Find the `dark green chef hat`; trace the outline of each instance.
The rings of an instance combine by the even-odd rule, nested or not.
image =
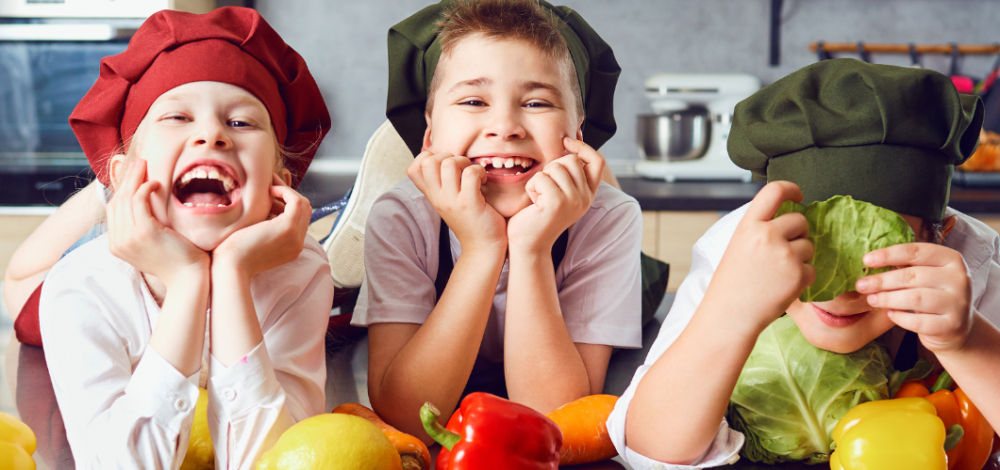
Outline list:
[[[948,77],[931,70],[871,64],[854,59],[833,59],[819,62],[801,69],[760,90],[736,106],[728,146],[731,159],[740,167],[751,170],[756,181],[788,180],[800,185],[805,197],[804,204],[825,200],[835,195],[846,195],[901,213],[941,222],[948,200],[953,168],[969,158],[977,146],[984,113],[983,104],[977,96],[959,94]]]
[[[457,0],[445,0],[427,7],[392,27],[388,35],[389,81],[386,115],[415,156],[420,152],[426,125],[425,116],[426,101],[434,72],[442,51],[438,35],[442,12]],[[613,100],[614,90],[621,70],[611,49],[578,13],[564,6],[556,7],[539,0],[540,5],[554,14],[559,24],[559,30],[568,45],[576,70],[585,110],[583,141],[597,149],[615,134],[616,128],[613,112]]]

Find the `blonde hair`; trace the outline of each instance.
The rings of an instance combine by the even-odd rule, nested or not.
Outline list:
[[[566,42],[559,30],[559,21],[552,12],[540,6],[536,0],[459,0],[445,10],[438,24],[442,51],[439,65],[451,53],[462,39],[475,35],[481,35],[489,39],[515,40],[523,42],[558,61],[569,84],[578,119],[584,116],[583,99],[574,63]],[[426,113],[430,115],[436,90],[440,86],[441,74],[435,73],[432,79],[426,105]]]

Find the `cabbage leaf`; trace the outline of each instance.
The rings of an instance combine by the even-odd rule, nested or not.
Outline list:
[[[888,377],[892,369],[892,362],[884,346],[878,342],[871,342],[854,353],[839,354],[816,348],[802,335],[794,321],[786,315],[778,319],[761,333],[740,375],[730,401],[727,417],[732,428],[742,432],[746,439],[742,454],[753,462],[771,464],[793,461],[804,461],[810,465],[829,461],[832,430],[841,417],[856,405],[864,402],[889,398]]]
[[[835,196],[825,201],[811,203],[807,206],[788,201],[782,204],[775,217],[791,212],[798,212],[805,215],[809,228],[809,240],[814,244],[815,250],[811,263],[816,269],[816,279],[800,296],[801,302],[822,302],[831,300],[845,292],[855,290],[855,282],[864,276],[889,271],[889,267],[873,269],[867,268],[862,261],[863,256],[872,251],[898,244],[914,242],[915,236],[909,224],[897,213],[866,202],[855,200],[849,196]]]

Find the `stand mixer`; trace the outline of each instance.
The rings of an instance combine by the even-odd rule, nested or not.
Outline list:
[[[645,81],[646,94],[656,114],[638,115],[637,141],[642,160],[636,164],[635,170],[642,176],[670,181],[685,180],[735,180],[750,181],[751,173],[738,167],[730,161],[726,146],[735,105],[761,88],[760,79],[746,74],[658,74]]]

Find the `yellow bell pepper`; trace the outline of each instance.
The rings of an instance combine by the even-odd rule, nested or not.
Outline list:
[[[37,443],[34,433],[28,426],[10,414],[0,412],[0,468],[6,469],[35,470],[35,464],[31,456],[35,451]]]
[[[868,470],[891,469],[924,470],[947,470],[947,457],[944,449],[946,433],[942,420],[937,417],[934,405],[926,399],[917,397],[866,402],[853,408],[835,426],[832,435],[836,448],[830,459],[831,470]]]

